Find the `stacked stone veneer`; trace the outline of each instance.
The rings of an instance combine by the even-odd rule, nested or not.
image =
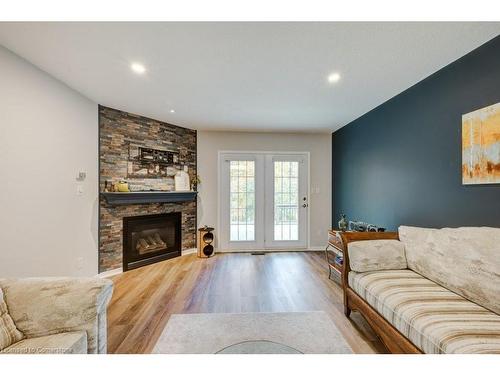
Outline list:
[[[166,150],[178,153],[180,161],[173,167],[180,170],[184,165],[188,166],[190,176],[196,176],[196,131],[106,107],[99,105],[99,119],[100,137],[99,141],[100,175],[99,179],[100,191],[104,191],[105,181],[114,182],[125,179],[129,183],[131,190],[165,189],[174,190],[174,179],[172,175],[162,178],[128,178],[129,149],[130,145]],[[182,212],[182,250],[196,247],[196,202],[137,204],[112,206],[108,204],[102,196],[100,200],[99,245],[99,273],[122,267],[123,240],[123,217],[175,212]]]

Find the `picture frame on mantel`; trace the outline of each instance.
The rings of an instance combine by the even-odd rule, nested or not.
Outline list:
[[[495,104],[482,108],[466,114],[462,115],[462,185],[500,184],[500,102]]]

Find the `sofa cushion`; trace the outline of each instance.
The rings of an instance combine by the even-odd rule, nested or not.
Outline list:
[[[474,227],[431,229],[400,226],[399,231],[400,240],[405,244],[407,261],[409,268],[454,292],[495,312],[500,315],[500,228]]]
[[[400,332],[425,353],[500,353],[500,316],[456,294],[410,270],[388,270],[362,273],[350,272],[348,276],[349,286]]]
[[[22,340],[6,348],[2,351],[0,353],[5,354],[87,354],[87,335],[85,331],[78,331],[76,332],[70,332],[32,338]]]
[[[348,243],[349,263],[351,270],[358,272],[363,272],[379,270],[400,269],[407,269],[407,264],[404,245],[399,240],[366,240],[364,241],[359,241]]]
[[[2,289],[0,287],[0,350],[1,350],[23,339],[23,334],[17,329],[11,317],[8,312],[7,306],[5,301]]]

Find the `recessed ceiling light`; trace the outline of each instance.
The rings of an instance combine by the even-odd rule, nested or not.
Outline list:
[[[327,78],[329,83],[335,83],[339,81],[341,77],[339,73],[336,72],[329,74],[328,78]]]
[[[170,113],[175,113],[175,110],[174,109],[170,109]]]
[[[130,67],[131,67],[132,71],[138,74],[144,74],[146,70],[145,66],[139,63],[132,63]]]

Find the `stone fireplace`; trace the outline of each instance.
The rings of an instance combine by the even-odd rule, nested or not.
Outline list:
[[[122,268],[125,271],[155,262],[181,255],[183,251],[196,248],[196,193],[188,193],[189,197],[161,200],[157,195],[179,195],[173,192],[175,173],[187,167],[189,176],[193,178],[196,174],[196,131],[106,107],[99,105],[99,177],[100,193],[99,210],[99,273]],[[131,155],[136,149],[158,152],[163,158],[157,166],[152,162],[147,165],[137,162],[137,156]],[[128,181],[131,193],[115,193],[113,201],[105,191],[105,186],[122,180]],[[134,196],[134,199],[127,200],[129,196]]]

